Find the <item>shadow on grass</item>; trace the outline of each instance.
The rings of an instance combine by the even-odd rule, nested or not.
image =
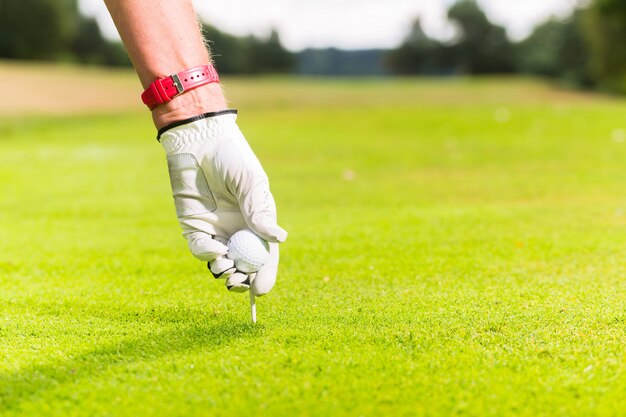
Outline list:
[[[123,366],[145,360],[156,360],[171,354],[180,353],[220,346],[233,340],[258,335],[262,328],[251,324],[234,321],[230,316],[218,317],[199,310],[174,308],[176,309],[153,309],[134,312],[127,310],[118,311],[110,320],[126,322],[139,333],[144,333],[137,337],[110,343],[85,352],[74,354],[67,352],[71,359],[61,360],[54,360],[47,364],[38,364],[12,372],[0,374],[0,411],[18,408],[21,403],[42,394],[46,391],[77,380],[96,376],[105,372],[116,366]],[[169,328],[148,332],[142,331],[142,325],[156,317]]]

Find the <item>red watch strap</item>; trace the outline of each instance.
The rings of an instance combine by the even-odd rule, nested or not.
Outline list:
[[[209,83],[219,83],[219,77],[213,65],[208,65],[192,68],[155,81],[142,93],[141,97],[143,102],[151,109],[159,105],[170,101],[175,97],[185,92]]]

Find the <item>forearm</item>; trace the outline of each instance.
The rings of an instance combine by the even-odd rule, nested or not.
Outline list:
[[[107,6],[142,84],[144,88],[157,79],[194,67],[210,63],[210,57],[202,38],[197,19],[190,0],[104,0]],[[219,84],[208,84],[176,97],[171,101],[155,108],[152,113],[155,125],[159,128],[173,122],[208,112],[221,110],[227,107]]]

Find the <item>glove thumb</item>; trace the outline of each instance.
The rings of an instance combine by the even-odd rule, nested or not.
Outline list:
[[[276,243],[270,243],[270,257],[268,261],[256,274],[250,289],[256,296],[262,296],[270,292],[274,286],[276,282],[279,258],[279,245]]]
[[[202,232],[192,232],[185,236],[187,240],[189,248],[193,255],[199,260],[211,262],[220,257],[226,255],[228,249],[226,245],[215,239],[209,234]]]

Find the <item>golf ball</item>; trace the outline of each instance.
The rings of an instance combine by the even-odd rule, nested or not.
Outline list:
[[[240,271],[246,273],[252,273],[258,271],[267,261],[269,257],[269,244],[249,229],[244,229],[233,234],[228,242],[228,252],[227,257],[234,261],[236,268]]]

